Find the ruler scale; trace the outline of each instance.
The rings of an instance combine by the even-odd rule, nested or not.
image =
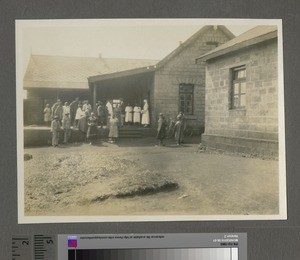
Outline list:
[[[12,238],[12,260],[24,260],[33,259],[32,241],[32,237],[29,235],[30,236],[19,235],[21,236],[15,235],[13,235]]]
[[[35,235],[34,235],[34,260],[55,260],[57,259],[56,252],[56,246],[57,248],[56,241],[56,236]]]

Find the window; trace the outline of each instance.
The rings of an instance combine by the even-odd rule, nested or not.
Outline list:
[[[231,97],[231,109],[245,108],[246,104],[246,67],[245,66],[232,69],[232,78]]]
[[[194,85],[190,84],[180,84],[179,87],[179,112],[183,112],[186,115],[191,115],[193,114],[194,92]]]

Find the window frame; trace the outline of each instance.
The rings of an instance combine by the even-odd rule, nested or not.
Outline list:
[[[178,105],[178,112],[182,112],[186,115],[194,115],[194,95],[195,85],[190,83],[181,83],[179,84]],[[187,95],[191,95],[191,111],[190,113],[186,112],[187,108],[186,102],[187,104],[187,98],[186,100]],[[181,95],[184,95],[184,111],[182,111],[181,107]],[[191,87],[191,90],[181,90],[181,87]]]
[[[247,70],[246,65],[242,65],[242,66],[235,67],[231,69],[231,76],[230,95],[230,109],[233,110],[242,110],[246,109],[246,102],[244,106],[241,105],[241,98],[243,95],[246,99],[247,90],[246,92],[246,85],[245,85],[245,89],[243,92],[242,89],[242,83],[244,83],[246,84],[247,74]],[[236,73],[237,75],[239,71],[244,71],[244,77],[238,78],[240,77],[236,77]],[[235,105],[235,96],[238,96],[238,106]],[[235,89],[235,85],[238,84],[238,91],[236,95]]]

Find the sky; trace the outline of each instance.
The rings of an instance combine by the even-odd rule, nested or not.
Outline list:
[[[248,20],[236,21],[231,20],[223,22],[216,20],[205,21],[200,19],[133,19],[115,20],[108,19],[104,20],[48,20],[18,21],[16,34],[17,38],[17,61],[22,64],[23,75],[24,74],[31,54],[42,55],[74,56],[81,57],[97,57],[100,55],[105,58],[117,58],[148,59],[161,60],[177,47],[205,25],[214,25],[221,24],[226,26],[236,36],[256,26],[258,24]]]

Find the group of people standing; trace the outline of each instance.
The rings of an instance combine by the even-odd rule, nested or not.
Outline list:
[[[46,104],[44,111],[44,123],[49,126],[51,123],[52,140],[52,144],[54,147],[58,146],[59,134],[62,128],[64,132],[64,143],[68,143],[71,135],[71,127],[77,129],[86,134],[86,139],[91,145],[97,134],[97,127],[105,127],[109,128],[109,142],[115,142],[118,137],[119,127],[123,127],[124,124],[132,124],[139,125],[142,123],[146,128],[150,123],[148,100],[144,100],[144,106],[142,111],[137,105],[132,108],[129,104],[125,107],[122,97],[115,105],[112,100],[107,100],[105,105],[100,101],[96,102],[95,113],[94,113],[91,105],[88,100],[82,101],[77,98],[70,103],[66,102],[65,101],[64,106],[59,98],[50,109],[50,104]]]
[[[136,103],[134,107],[129,104],[125,107],[125,124],[130,125],[130,124],[139,125],[144,125],[142,126],[147,127],[150,125],[150,121],[149,106],[148,102],[145,98],[144,102],[143,109],[139,106]]]
[[[119,135],[119,128],[125,125],[142,125],[146,127],[150,125],[149,107],[148,102],[145,98],[143,109],[136,104],[133,108],[129,103],[125,108],[123,99],[119,99],[118,103],[114,104],[112,100],[107,100],[105,106],[100,100],[96,104],[95,113],[93,112],[92,107],[88,100],[83,101],[79,101],[79,97],[70,103],[65,102],[63,106],[61,100],[58,99],[51,108],[47,103],[44,112],[44,121],[49,126],[51,122],[52,144],[54,147],[58,146],[59,136],[62,129],[64,132],[64,143],[68,143],[71,136],[71,126],[86,134],[86,141],[92,144],[97,134],[97,127],[105,127],[109,128],[109,142],[115,142]],[[159,115],[157,133],[157,137],[160,147],[164,145],[163,141],[167,136],[167,130],[169,136],[174,136],[177,145],[181,145],[183,141],[184,132],[186,128],[186,120],[184,115],[181,111],[177,116],[175,121],[171,119],[168,126],[166,122],[165,117],[161,112]]]
[[[157,138],[159,141],[159,146],[164,146],[163,140],[167,137],[167,131],[169,132],[169,136],[170,136],[174,137],[178,146],[182,144],[183,142],[184,132],[186,129],[186,119],[182,111],[177,116],[175,121],[174,122],[171,118],[169,124],[170,125],[167,125],[164,114],[162,113],[159,114],[158,124],[157,133]]]

